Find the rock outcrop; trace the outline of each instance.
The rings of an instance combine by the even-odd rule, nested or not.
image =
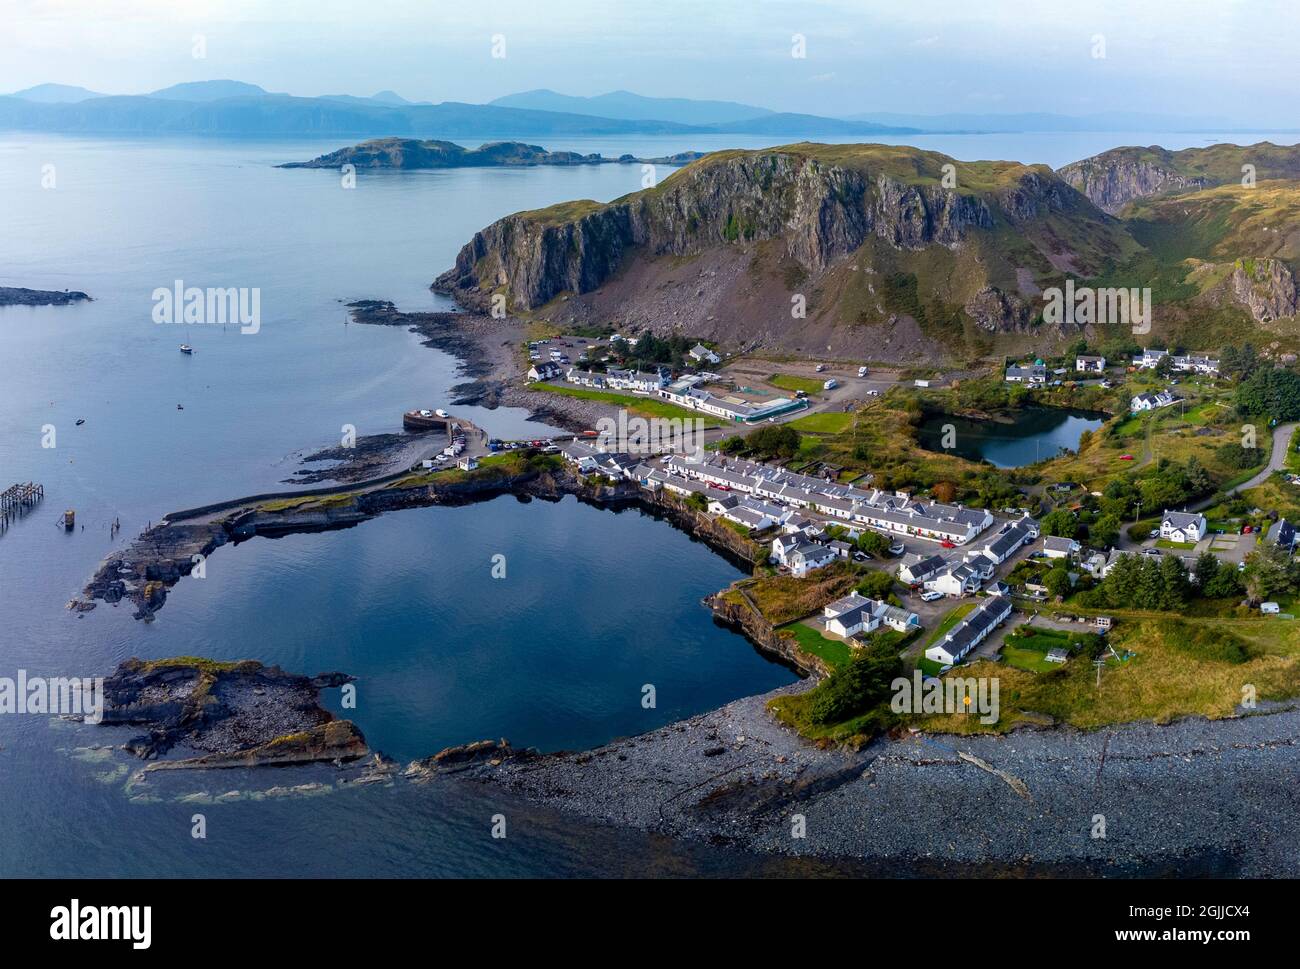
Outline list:
[[[217,662],[192,656],[152,661],[129,659],[104,681],[103,725],[135,725],[147,728],[147,733],[128,742],[125,748],[143,759],[153,760],[179,746],[195,755],[166,763],[170,767],[224,767],[353,760],[368,753],[364,738],[352,722],[337,720],[318,703],[319,691],[352,682],[353,677],[335,672],[307,678],[253,661]]]
[[[1064,166],[1057,171],[1061,177],[1107,213],[1116,214],[1134,200],[1173,193],[1190,192],[1221,185],[1253,183],[1267,179],[1300,179],[1300,146],[1280,146],[1264,142],[1248,146],[1226,144],[1172,151],[1159,147],[1121,147]]]
[[[1118,149],[1065,166],[1059,170],[1060,176],[1104,211],[1114,215],[1134,200],[1170,192],[1199,190],[1213,184],[1207,176],[1182,174],[1171,152],[1158,148],[1145,149]]]
[[[1230,278],[1231,294],[1234,301],[1246,308],[1257,322],[1269,322],[1295,316],[1300,306],[1300,296],[1293,271],[1285,263],[1273,258],[1237,260]]]
[[[995,287],[984,287],[963,306],[966,314],[980,327],[991,332],[1023,331],[1029,324],[1033,315],[1033,306],[1014,293],[1007,293]]]

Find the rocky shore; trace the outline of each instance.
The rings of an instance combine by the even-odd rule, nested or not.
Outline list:
[[[401,312],[389,301],[363,300],[347,304],[353,322],[371,325],[403,326],[422,338],[423,344],[446,352],[459,360],[461,373],[468,379],[452,388],[453,405],[474,405],[492,408],[503,406],[528,409],[531,420],[576,432],[594,428],[599,418],[615,415],[618,411],[612,405],[558,394],[530,391],[522,378],[523,366],[518,350],[526,335],[523,323],[515,318],[496,319],[479,312]]]
[[[189,657],[151,661],[127,660],[104,683],[103,726],[143,726],[147,732],[127,742],[123,748],[141,759],[156,761],[147,769],[220,768],[353,761],[369,752],[362,734],[351,721],[337,720],[318,703],[320,690],[343,686],[354,678],[342,673],[328,673],[308,678],[250,661],[223,663]],[[177,747],[189,756],[162,761],[157,760]]]
[[[1226,721],[1185,720],[1171,725],[1134,724],[1087,734],[1068,729],[1028,730],[1001,737],[901,736],[880,738],[859,752],[818,748],[777,724],[765,709],[768,700],[810,688],[808,680],[765,695],[743,698],[717,710],[583,753],[513,755],[498,744],[458,775],[591,820],[763,852],[867,860],[905,877],[938,863],[1085,874],[1168,874],[1264,877],[1300,875],[1294,832],[1300,828],[1299,713],[1295,710]],[[807,837],[793,836],[800,815]]]
[[[66,305],[92,299],[86,293],[78,291],[45,291],[14,287],[0,287],[0,306],[43,306]]]

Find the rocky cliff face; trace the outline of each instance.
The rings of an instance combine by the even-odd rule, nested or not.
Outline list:
[[[1047,170],[1025,168],[992,190],[978,192],[947,189],[937,180],[907,180],[868,166],[838,164],[799,153],[775,151],[722,153],[676,174],[662,185],[604,205],[588,203],[508,216],[478,232],[458,255],[455,266],[436,280],[433,288],[456,296],[464,305],[486,308],[493,290],[506,295],[510,309],[533,310],[563,293],[583,294],[598,288],[619,270],[632,249],[654,256],[692,254],[711,248],[776,240],[784,256],[816,275],[874,238],[897,250],[919,250],[934,246],[958,248],[972,235],[1088,204]]]
[[[1300,298],[1294,274],[1286,264],[1274,258],[1238,260],[1230,278],[1231,295],[1234,300],[1248,310],[1257,322],[1269,322],[1295,316],[1300,306]]]
[[[1152,154],[1137,154],[1134,150],[1120,149],[1062,167],[1058,173],[1066,182],[1085,195],[1102,210],[1114,215],[1135,199],[1177,191],[1196,191],[1213,183],[1207,176],[1185,174],[1177,171],[1170,153],[1162,150]]]

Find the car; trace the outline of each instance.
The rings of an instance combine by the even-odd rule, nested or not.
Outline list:
[[[1134,459],[1133,455],[1129,454],[1121,455],[1119,459],[1125,461],[1133,461]]]
[[[952,542],[946,539],[940,542],[941,547],[948,549],[953,549],[957,546]]]
[[[1160,529],[1156,528],[1157,529],[1152,529],[1149,533],[1149,538],[1159,538],[1161,533],[1160,534]]]
[[[1241,534],[1245,535],[1252,533],[1252,526],[1250,525],[1243,526]]]
[[[867,367],[862,366],[858,368],[858,377],[861,378],[867,376]]]
[[[923,602],[931,602],[943,598],[943,593],[936,590],[930,590],[921,593],[920,598]]]
[[[864,553],[860,551],[856,551],[852,553],[852,556],[855,561],[862,562],[868,561],[869,557]]]
[[[815,369],[819,374],[827,370],[827,366],[824,364],[818,364]]]
[[[905,545],[901,541],[890,545],[888,550],[891,555],[902,555],[906,549]]]

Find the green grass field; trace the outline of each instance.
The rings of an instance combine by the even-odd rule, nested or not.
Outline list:
[[[679,407],[666,401],[629,394],[549,383],[534,383],[529,385],[529,390],[558,394],[627,408],[630,413],[646,417],[677,418],[698,418],[704,420],[706,428],[721,426],[717,419],[686,408]]]
[[[816,394],[824,391],[824,381],[812,378],[808,378],[785,374],[775,374],[768,378],[769,383],[779,388],[793,392],[802,391],[809,394]]]
[[[1006,664],[1012,667],[1034,673],[1048,672],[1061,668],[1062,664],[1048,662],[1045,658],[1045,653],[1032,649],[1028,649],[1004,644],[1000,652]]]
[[[827,412],[807,415],[791,422],[790,426],[801,432],[836,434],[844,433],[852,427],[856,416],[851,413],[835,413]]]
[[[821,658],[833,667],[838,667],[848,662],[852,654],[852,648],[846,643],[839,640],[828,639],[815,628],[802,622],[798,622],[782,628],[793,634],[801,649]]]

